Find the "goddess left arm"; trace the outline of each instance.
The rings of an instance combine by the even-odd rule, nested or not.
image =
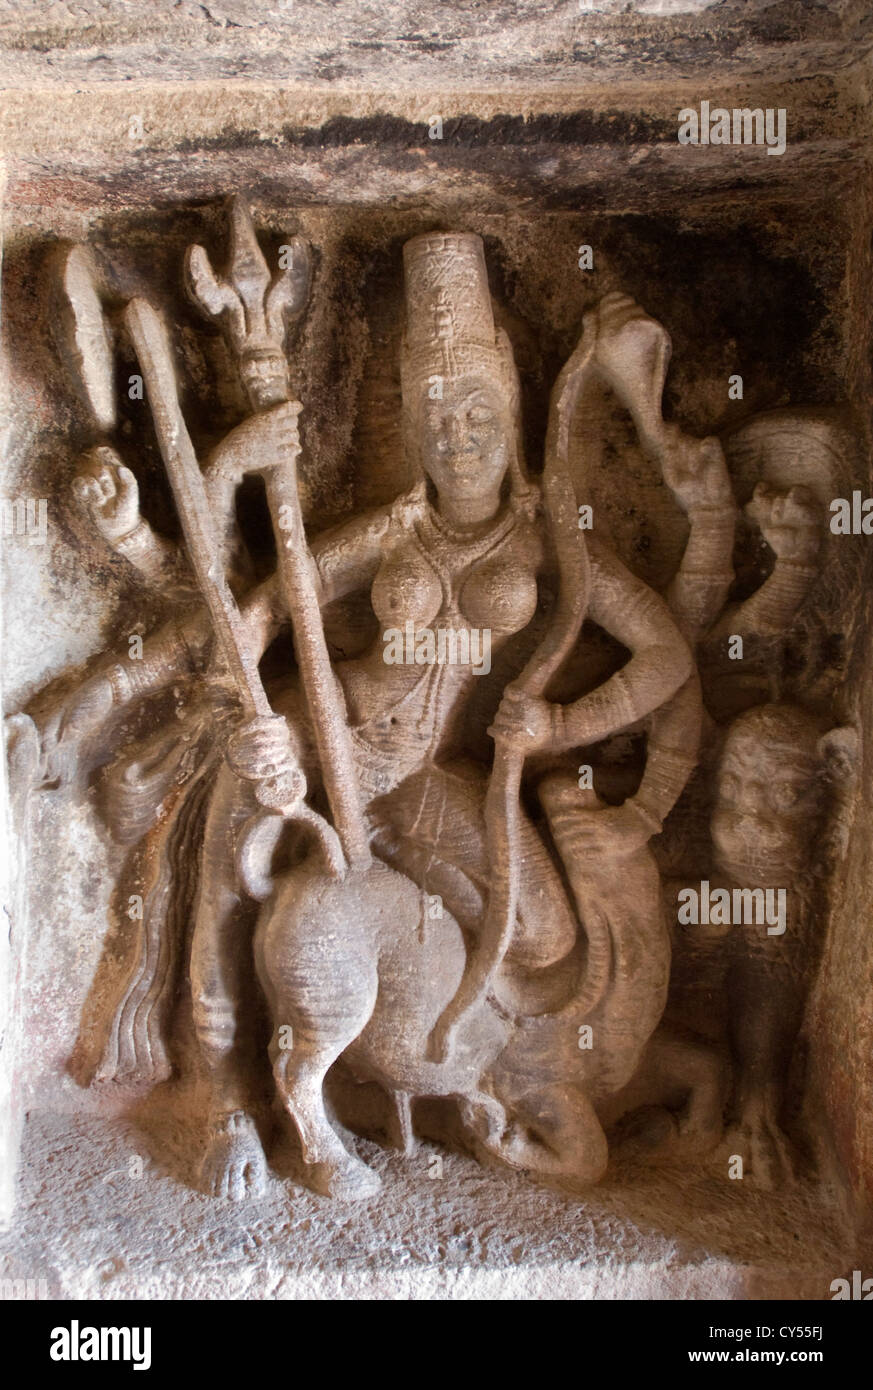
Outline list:
[[[696,763],[701,729],[702,707],[699,682],[690,650],[662,599],[628,571],[613,553],[597,544],[591,546],[592,582],[590,617],[632,651],[630,660],[598,689],[570,705],[552,707],[568,747],[593,741],[589,731],[591,720],[607,723],[603,736],[651,715],[645,770],[638,790],[626,805],[642,823],[646,836],[657,833],[680,795]]]
[[[650,450],[677,502],[688,518],[689,534],[680,565],[664,596],[681,631],[693,648],[723,610],[734,575],[732,557],[737,510],[722,447],[715,436],[700,439],[687,435],[674,424],[666,424]]]
[[[630,660],[595,690],[566,706],[550,706],[553,729],[551,745],[555,752],[595,742],[644,718],[668,700],[688,680],[694,669],[690,648],[677,628],[665,602],[643,582],[635,577],[610,550],[595,540],[589,539],[592,584],[588,616],[631,652]]]
[[[595,743],[652,715],[646,770],[637,793],[619,811],[629,810],[639,822],[642,840],[659,831],[663,821],[680,794],[696,762],[700,734],[701,706],[699,684],[688,644],[679,631],[664,600],[631,573],[611,551],[589,537],[592,583],[589,612],[590,617],[632,652],[628,662],[592,692],[565,706],[526,696],[511,686],[507,687],[493,730],[527,753],[542,751],[559,752]]]

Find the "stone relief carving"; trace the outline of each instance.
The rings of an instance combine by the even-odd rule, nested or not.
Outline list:
[[[625,295],[609,294],[585,317],[581,338],[552,389],[542,473],[529,473],[524,456],[519,380],[508,332],[496,325],[481,238],[467,233],[425,233],[404,245],[405,320],[401,361],[403,440],[415,484],[392,503],[352,516],[324,534],[306,534],[298,490],[301,408],[292,398],[284,338],[314,294],[311,250],[296,237],[272,274],[243,200],[231,203],[228,269],[218,274],[201,246],[190,247],[184,271],[191,299],[222,328],[249,403],[250,414],[201,463],[184,423],[169,331],[147,298],[133,298],[118,315],[104,311],[85,250],[74,247],[56,268],[64,357],[93,414],[94,444],[81,459],[74,494],[97,534],[173,612],[140,646],[101,657],[77,688],[38,699],[14,724],[18,772],[49,795],[77,795],[98,768],[102,816],[127,857],[115,892],[115,929],[85,1012],[72,1066],[81,1083],[163,1081],[188,1068],[208,1091],[209,1122],[198,1178],[208,1192],[236,1198],[261,1187],[267,1174],[260,1092],[268,1051],[275,1097],[300,1136],[299,1180],[327,1196],[368,1196],[378,1183],[323,1089],[331,1067],[389,1099],[385,1128],[408,1152],[416,1139],[416,1102],[440,1097],[455,1104],[465,1142],[482,1158],[580,1189],[604,1176],[611,1137],[637,1136],[648,1155],[702,1153],[724,1143],[764,1183],[794,1168],[783,1124],[785,1080],[826,906],[826,869],[810,865],[810,844],[822,838],[839,854],[855,760],[854,733],[784,688],[779,657],[820,564],[823,513],[810,487],[773,483],[759,442],[759,480],[743,513],[776,557],[760,588],[731,603],[738,507],[721,442],[691,437],[661,415],[671,342],[665,329]],[[662,596],[635,574],[595,512],[590,528],[572,476],[573,425],[591,387],[610,393],[688,520],[680,566]],[[140,514],[135,460],[114,448],[113,345],[123,337],[134,349],[185,542],[181,548],[158,534]],[[706,889],[787,890],[786,930],[769,935],[766,921],[684,921],[676,900]],[[682,1019],[672,967],[674,938],[680,977],[703,958],[731,1015],[723,1043]],[[339,598],[367,594],[380,631],[362,655],[332,661],[322,615]],[[237,522],[237,492],[252,474],[263,478],[276,544],[275,571],[263,579]],[[606,675],[584,677],[588,623],[624,650]],[[290,628],[296,661],[278,677],[262,675],[263,654]],[[486,709],[491,758],[478,757],[468,734],[476,711]],[[134,742],[119,739],[119,724],[143,709]],[[724,656],[737,637],[750,646],[747,665]]]

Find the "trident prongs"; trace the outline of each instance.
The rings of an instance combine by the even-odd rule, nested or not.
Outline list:
[[[308,297],[311,269],[311,259],[308,246],[300,237],[295,237],[282,249],[286,263],[273,277],[259,244],[248,206],[239,194],[230,201],[231,253],[227,269],[223,277],[215,274],[205,249],[198,245],[191,246],[186,253],[186,282],[191,297],[206,315],[223,323],[230,343],[241,365],[248,360],[282,355],[287,321],[300,314]]]

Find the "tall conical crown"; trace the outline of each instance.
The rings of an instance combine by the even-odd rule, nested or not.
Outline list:
[[[429,233],[412,239],[403,247],[406,297],[406,328],[403,351],[405,379],[425,382],[433,375],[454,378],[476,369],[505,374],[505,354],[496,336],[482,241],[476,234],[450,233]]]

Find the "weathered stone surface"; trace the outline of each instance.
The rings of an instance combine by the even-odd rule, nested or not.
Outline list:
[[[386,1182],[377,1241],[370,1206],[344,1227],[356,1250],[341,1243],[325,1202],[303,1192],[300,1154],[275,1149],[255,1222],[216,1212],[181,1184],[205,1183],[199,1157],[211,1138],[205,1091],[152,1103],[132,1130],[118,1118],[144,1085],[82,1089],[82,1024],[109,1011],[99,981],[111,896],[125,857],[101,824],[97,793],[44,792],[16,810],[21,871],[4,896],[12,912],[3,1064],[11,1093],[10,1158],[22,1109],[31,1110],[21,1224],[7,1247],[9,1273],[49,1269],[63,1296],[176,1296],[192,1279],[185,1254],[169,1261],[144,1228],[197,1235],[202,1296],[348,1296],[411,1297],[819,1297],[856,1260],[873,1193],[873,1108],[869,834],[869,541],[818,534],[831,495],[870,494],[871,113],[869,16],[864,5],[647,3],[471,6],[219,5],[7,5],[1,19],[5,187],[4,324],[10,445],[2,494],[47,497],[51,527],[45,547],[7,542],[3,695],[6,713],[68,696],[121,636],[150,631],[177,608],[189,577],[177,560],[180,529],[144,404],[121,399],[113,454],[83,455],[103,441],[57,347],[59,262],[71,243],[88,244],[95,282],[117,329],[122,301],[146,294],[168,321],[185,416],[202,459],[248,410],[230,344],[205,325],[184,294],[185,248],[201,244],[217,272],[226,263],[226,193],[244,194],[269,260],[296,233],[313,249],[312,299],[291,343],[290,388],[301,403],[300,497],[309,533],[388,504],[413,481],[400,430],[401,246],[426,232],[453,231],[481,239],[499,326],[507,330],[521,375],[527,459],[540,472],[551,385],[595,307],[616,290],[631,296],[674,343],[664,402],[673,453],[646,456],[640,399],[631,408],[639,438],[601,401],[571,427],[571,476],[609,523],[611,545],[640,580],[664,591],[689,541],[682,473],[704,435],[721,437],[729,481],[718,505],[746,507],[733,558],[754,637],[753,595],[772,570],[780,522],[812,544],[791,560],[812,573],[774,624],[788,643],[759,665],[759,704],[783,702],[760,726],[785,730],[803,785],[825,786],[834,844],[824,887],[800,892],[808,924],[790,992],[772,975],[786,1017],[809,996],[785,1093],[804,1180],[776,1200],[724,1177],[729,1150],[781,1183],[794,1163],[772,1111],[753,1106],[707,1165],[652,1171],[621,1156],[586,1205],[519,1186],[522,1178],[477,1170],[432,1140],[508,1157],[516,1140],[495,1144],[484,1115],[469,1114],[466,1140],[444,1116],[417,1121],[429,1144],[402,1162],[365,1141],[360,1152]],[[730,982],[694,953],[674,957],[672,1016],[742,1062],[725,1010],[736,1016],[773,1073],[793,1030],[774,1043],[754,1006],[756,946]],[[774,159],[762,147],[679,145],[676,114],[705,100],[713,106],[786,108],[788,148]],[[99,532],[98,493],[128,463],[137,475],[143,510],[158,536],[147,584],[132,571],[107,516],[100,545],[71,489],[78,473]],[[99,1207],[132,1154],[151,1153],[126,1234]],[[706,799],[720,783],[704,763],[704,799],[681,804],[676,836],[690,825],[696,877],[710,872]],[[733,714],[715,667],[699,656],[708,707],[726,731]],[[327,628],[333,660],[366,632],[360,608]],[[654,1106],[676,1056],[663,1052],[633,1103]],[[80,1210],[82,1241],[50,1247],[43,1230]],[[818,843],[818,790],[793,844]],[[383,1130],[344,1091],[339,1098],[363,1133]],[[658,855],[665,882],[678,862],[669,825]],[[264,532],[267,511],[249,498],[246,536]],[[141,368],[120,335],[119,382]],[[179,1032],[184,1071],[195,1051],[190,1019]],[[745,878],[727,863],[728,883],[777,883],[776,858],[769,878]],[[286,1275],[315,1248],[320,1274]],[[419,1214],[440,1192],[430,1240]],[[727,396],[731,373],[743,375],[743,399]],[[593,270],[579,271],[580,246],[594,248]],[[444,1157],[446,1177],[429,1185],[433,1158]],[[286,1230],[288,1192],[301,1220]],[[262,573],[275,562],[255,545]],[[686,637],[689,613],[672,607]]]
[[[197,79],[263,78],[280,82],[359,83],[385,88],[384,71],[390,63],[392,89],[446,81],[472,87],[492,79],[510,83],[521,78],[552,86],[581,80],[612,81],[617,70],[639,81],[688,70],[732,76],[746,69],[770,80],[775,58],[783,70],[808,73],[858,62],[870,40],[870,16],[862,0],[838,0],[814,6],[771,0],[580,0],[524,0],[485,6],[469,0],[433,7],[421,1],[361,4],[348,0],[326,6],[313,0],[263,5],[257,0],[229,0],[220,6],[188,3],[143,8],[133,0],[84,0],[50,5],[4,0],[7,73],[20,85],[37,81],[189,81]]]
[[[24,1217],[14,1240],[0,1240],[3,1278],[46,1278],[49,1297],[112,1299],[166,1298],[365,1299],[822,1299],[857,1257],[841,1218],[801,1190],[766,1198],[678,1168],[655,1179],[643,1169],[629,1170],[583,1205],[542,1189],[520,1186],[512,1175],[483,1170],[470,1160],[427,1145],[410,1162],[370,1144],[365,1150],[384,1177],[382,1192],[373,1203],[348,1209],[302,1192],[291,1203],[282,1181],[273,1177],[264,1196],[243,1206],[194,1193],[153,1159],[140,1131],[123,1122],[42,1118],[32,1126],[24,1156]],[[130,1178],[132,1158],[143,1159],[142,1178]]]

